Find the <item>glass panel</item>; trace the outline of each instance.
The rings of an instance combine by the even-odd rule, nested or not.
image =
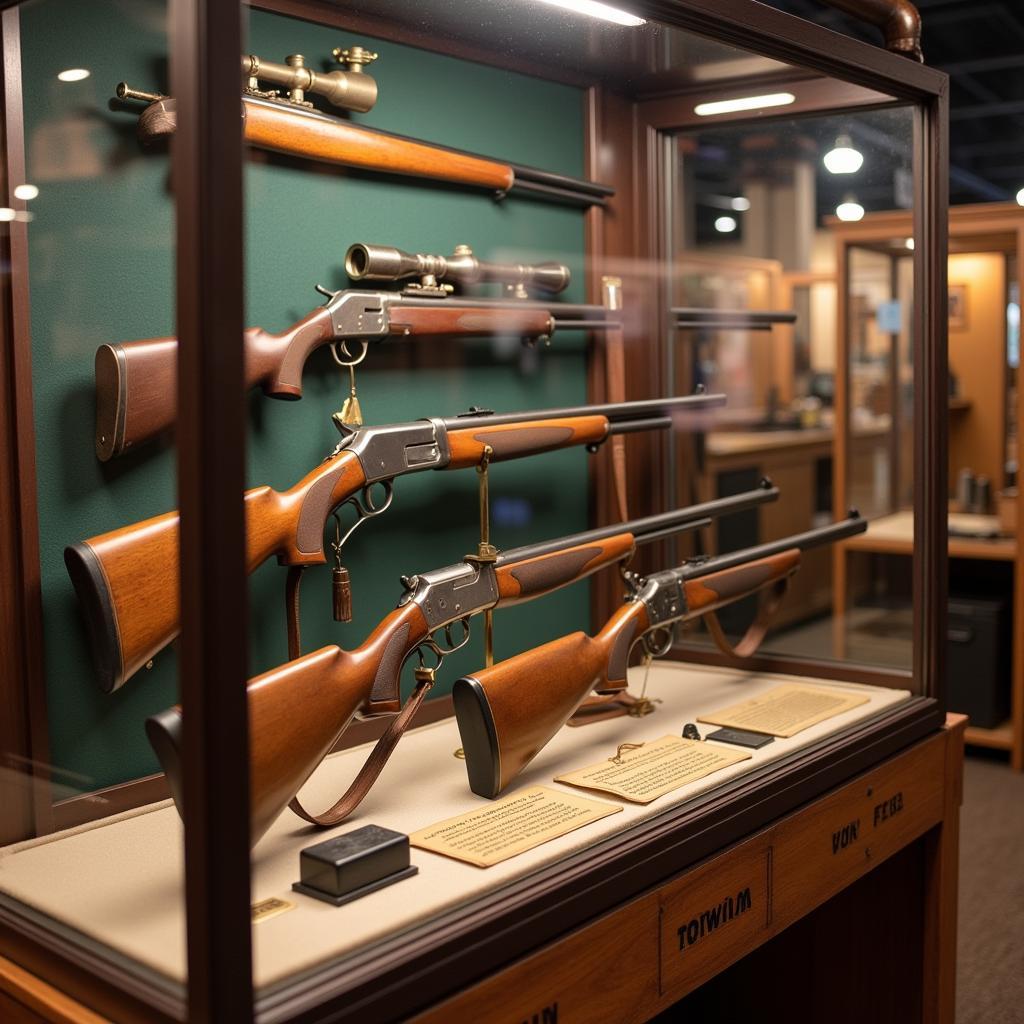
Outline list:
[[[671,302],[674,307],[700,306],[771,313],[757,324],[676,328],[670,335],[669,359],[677,389],[699,384],[728,393],[729,404],[706,435],[678,442],[673,463],[679,500],[707,499],[745,489],[767,475],[782,491],[777,504],[720,521],[706,548],[700,538],[687,538],[680,544],[680,555],[744,547],[808,530],[834,520],[836,495],[869,519],[909,508],[913,498],[912,449],[913,370],[910,358],[913,266],[909,225],[893,247],[849,249],[846,326],[837,324],[836,243],[832,227],[868,210],[909,206],[912,126],[909,109],[898,108],[823,117],[759,118],[756,124],[702,128],[677,135],[670,245],[672,253]],[[909,627],[896,655],[874,639],[853,649],[843,619],[847,602],[832,550],[808,550],[763,651],[806,658],[835,658],[909,669],[912,660]],[[835,403],[841,329],[849,340],[849,435],[843,440]],[[721,613],[727,633],[737,640],[753,619],[756,598]],[[847,478],[837,493],[834,473],[839,450],[845,451]],[[898,574],[902,608],[909,597],[906,572]],[[689,642],[708,643],[694,624],[685,632]]]
[[[416,874],[390,878],[402,890],[368,893],[325,915],[323,880],[295,893],[304,848],[370,824],[412,835],[456,814],[494,811],[481,797],[522,796],[569,770],[613,757],[618,743],[645,745],[742,697],[774,691],[779,674],[751,670],[737,687],[694,655],[704,574],[729,573],[722,625],[736,638],[754,615],[744,579],[773,584],[791,565],[757,548],[831,523],[854,498],[872,518],[900,511],[913,497],[909,441],[911,264],[907,253],[852,249],[845,265],[853,299],[838,302],[831,213],[846,194],[821,169],[821,156],[847,133],[867,151],[856,195],[873,208],[903,204],[910,158],[910,111],[885,109],[819,117],[772,116],[778,102],[803,110],[827,82],[760,55],[637,18],[606,22],[539,0],[394,1],[319,7],[328,24],[247,8],[249,59],[243,58],[247,446],[253,824],[254,986],[286,1001],[288,983],[417,929],[649,819],[888,710],[910,697],[911,681],[857,690],[865,702],[646,804],[638,801],[489,869],[414,849]],[[26,273],[32,321],[16,340],[31,357],[45,684],[31,723],[49,742],[35,760],[8,750],[27,809],[38,843],[4,856],[3,895],[28,905],[141,974],[157,1001],[181,997],[186,957],[179,800],[177,540],[163,515],[178,504],[170,428],[175,420],[173,97],[168,97],[167,12],[159,0],[31,0],[20,11],[26,162],[0,229],[28,233]],[[844,609],[878,604],[878,581],[836,571],[836,547],[808,549],[764,650],[812,659],[817,687],[842,694],[834,659],[852,656]],[[287,805],[294,794],[315,814],[330,806],[353,780],[374,739],[432,683],[429,704],[357,813],[336,832],[313,831]],[[770,82],[749,121],[698,121],[697,108]],[[837,482],[838,378],[848,373],[848,477]],[[706,521],[689,506],[742,493],[750,508]],[[83,559],[77,596],[62,551],[117,529]],[[615,730],[560,728],[578,725],[616,709]],[[745,548],[742,567],[679,556],[727,555]],[[682,618],[687,644],[669,652],[666,636]],[[761,477],[772,476],[780,495],[766,504]],[[293,598],[299,567],[305,572],[301,615]],[[895,326],[881,328],[884,304],[897,305]],[[669,535],[645,518],[674,515]],[[839,96],[879,103],[847,84]],[[860,660],[906,666],[872,650]],[[484,638],[494,609],[493,660]]]

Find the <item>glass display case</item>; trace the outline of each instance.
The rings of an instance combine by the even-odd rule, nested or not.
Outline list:
[[[937,730],[945,711],[946,461],[944,76],[919,64],[749,2],[630,2],[604,21],[550,0],[342,3],[266,0],[252,4],[29,0],[3,11],[3,393],[0,443],[4,770],[0,819],[0,953],[112,1019],[404,1019]],[[897,660],[848,653],[843,549],[872,516],[899,507],[913,516],[914,571],[902,589],[914,639]],[[878,146],[860,194],[892,187],[914,204],[903,250],[852,252],[847,269],[821,261],[835,189],[818,166],[835,139],[850,135]],[[701,763],[654,801],[611,797],[565,775],[658,743],[667,735]],[[748,749],[706,737],[749,713],[748,702],[795,694],[819,703]],[[460,850],[437,852],[452,819],[477,814],[513,835],[500,857],[475,832]],[[830,324],[826,285],[847,273],[859,283]],[[334,894],[309,859],[334,857]],[[527,822],[512,812],[532,800],[549,801]],[[329,837],[343,847],[304,853]]]

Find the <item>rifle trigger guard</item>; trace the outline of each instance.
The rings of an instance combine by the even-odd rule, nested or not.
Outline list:
[[[366,339],[359,339],[360,350],[358,355],[353,355],[348,348],[348,339],[340,339],[331,343],[330,350],[335,363],[343,368],[349,368],[357,366],[365,359],[368,352],[369,344]]]
[[[425,666],[423,654],[424,649],[429,650],[437,660],[435,671],[440,666],[446,656],[464,648],[470,640],[470,616],[466,616],[462,618],[447,624],[426,638],[416,649],[421,668]],[[457,622],[461,627],[461,636],[456,638],[452,631]],[[442,646],[435,637],[443,631],[446,646]]]

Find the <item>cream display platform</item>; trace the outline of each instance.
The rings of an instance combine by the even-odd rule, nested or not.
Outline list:
[[[420,873],[337,909],[291,891],[299,875],[299,850],[309,845],[369,823],[408,833],[489,803],[469,790],[464,762],[453,755],[461,743],[454,717],[409,732],[354,818],[332,830],[316,831],[286,810],[252,852],[252,902],[278,898],[295,907],[254,924],[254,983],[257,989],[364,947],[393,933],[425,921],[635,825],[720,784],[875,715],[909,698],[908,691],[666,662],[650,669],[646,696],[661,701],[655,713],[640,719],[627,717],[562,730],[503,795],[539,784],[623,806],[623,810],[487,869],[414,848],[410,854]],[[184,982],[186,967],[182,826],[173,803],[166,801],[0,851],[0,891],[174,980]],[[681,787],[645,806],[554,783],[555,776],[614,755],[618,746],[680,733],[685,722],[763,693],[787,682],[809,683],[867,696],[868,702],[792,736],[750,751],[751,758]],[[317,770],[299,795],[307,808],[316,811],[331,804],[346,787],[367,754],[368,746],[332,754]],[[644,669],[630,669],[631,691],[639,694]],[[699,725],[702,737],[716,727]]]

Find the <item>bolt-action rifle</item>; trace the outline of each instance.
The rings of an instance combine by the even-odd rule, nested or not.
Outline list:
[[[714,557],[698,558],[635,582],[635,590],[593,638],[580,631],[520,654],[454,683],[453,700],[462,740],[470,786],[476,794],[493,799],[519,774],[573,715],[590,693],[613,694],[626,689],[627,662],[631,649],[639,642],[651,657],[666,653],[672,644],[672,629],[677,623],[712,614],[719,608],[762,591],[772,591],[771,605],[781,598],[787,579],[799,569],[802,551],[864,532],[868,524],[853,511],[846,520],[777,541]],[[759,640],[767,626],[768,616],[760,617],[747,636]],[[721,628],[709,619],[713,636]],[[736,652],[750,654],[756,643]]]
[[[503,414],[475,411],[463,416],[349,430],[330,457],[290,489],[281,493],[265,486],[246,491],[247,567],[251,573],[274,554],[282,565],[307,566],[325,563],[323,532],[330,516],[343,504],[352,504],[357,518],[338,546],[362,523],[390,507],[395,477],[430,469],[455,469],[479,467],[489,446],[489,461],[497,462],[579,445],[596,446],[613,434],[669,427],[672,413],[724,405],[725,396],[701,394],[676,398]],[[104,692],[116,689],[177,636],[179,625],[179,513],[171,512],[88,539],[65,549],[65,561],[85,615],[98,678]]]
[[[415,291],[388,292],[347,289],[331,292],[317,286],[328,302],[277,335],[257,327],[245,330],[245,387],[259,387],[270,397],[294,400],[302,397],[302,374],[307,359],[316,348],[332,344],[341,365],[356,365],[363,358],[369,345],[389,338],[455,336],[463,337],[510,336],[533,342],[549,339],[558,329],[607,329],[615,319],[604,306],[537,302],[517,299],[493,300],[422,294]],[[96,399],[96,455],[103,462],[171,427],[176,416],[177,339],[171,337],[133,341],[99,347],[95,359]]]
[[[336,742],[358,709],[367,714],[400,712],[393,721],[395,742],[433,683],[433,674],[445,656],[468,643],[471,617],[492,609],[504,608],[538,598],[630,557],[639,545],[711,524],[711,517],[750,508],[778,497],[776,488],[766,485],[744,494],[498,553],[493,561],[470,556],[455,565],[403,579],[405,590],[397,607],[377,627],[363,645],[349,652],[332,645],[258,676],[248,684],[251,762],[251,834],[254,844],[286,806]],[[147,733],[167,776],[175,800],[181,810],[181,710],[174,707],[147,720]],[[421,665],[413,695],[401,709],[398,680],[404,661],[418,652]],[[309,820],[334,825],[351,810],[344,796],[326,815],[315,818],[298,809]],[[362,777],[355,803],[365,794],[384,761],[374,757],[369,777]],[[425,655],[437,661],[431,669],[423,668]]]

